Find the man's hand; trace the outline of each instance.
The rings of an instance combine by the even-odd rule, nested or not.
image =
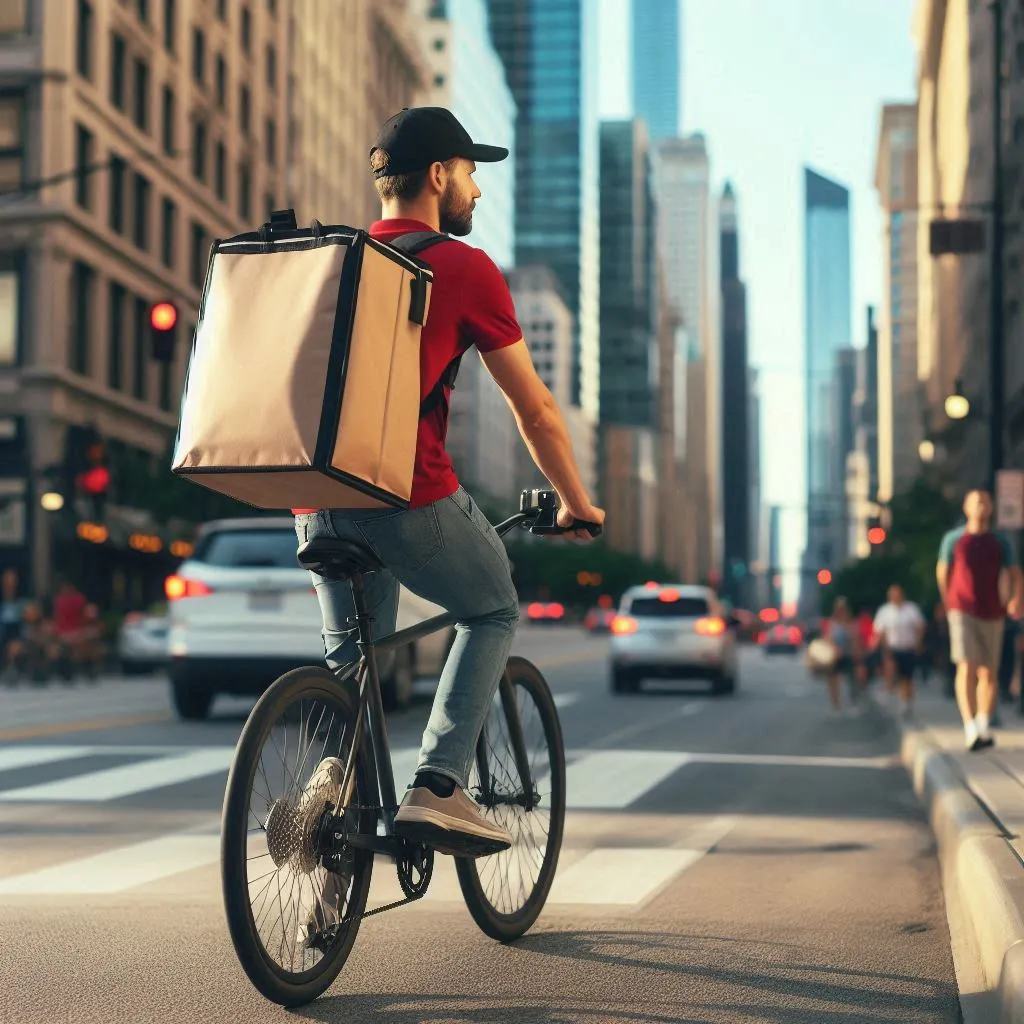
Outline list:
[[[1011,596],[1007,605],[1007,615],[1012,618],[1017,619],[1021,618],[1021,603],[1020,596],[1016,593]]]
[[[558,509],[556,520],[557,525],[563,529],[571,526],[574,520],[582,520],[589,523],[596,523],[603,526],[605,519],[605,511],[589,504],[574,508],[564,504]],[[594,539],[586,529],[577,529],[563,536],[571,539],[589,541]]]

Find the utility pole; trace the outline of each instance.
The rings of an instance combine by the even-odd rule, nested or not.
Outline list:
[[[990,312],[989,390],[989,489],[994,496],[998,471],[1003,468],[1004,366],[1004,337],[1003,333],[1004,297],[1003,251],[1004,245],[1002,142],[1003,7],[1002,0],[989,0],[993,18],[994,75],[993,82],[993,172]]]

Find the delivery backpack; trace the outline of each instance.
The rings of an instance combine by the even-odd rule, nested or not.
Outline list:
[[[297,228],[293,210],[275,212],[259,230],[216,241],[212,247],[185,384],[172,464],[174,474],[262,509],[409,507],[418,422],[446,402],[460,363],[455,358],[421,403],[420,337],[429,309],[432,270],[416,255],[449,236],[431,231],[408,233],[388,244],[372,238],[365,231],[343,226]]]

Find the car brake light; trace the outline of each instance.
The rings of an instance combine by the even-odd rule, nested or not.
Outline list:
[[[188,598],[207,596],[213,593],[212,589],[201,581],[173,575],[165,579],[165,593],[168,599],[172,601]]]
[[[611,626],[611,632],[617,635],[626,635],[636,633],[638,629],[638,621],[630,616],[617,615],[612,619]]]
[[[668,603],[679,601],[679,594],[676,590],[666,589],[659,594],[659,600]]]
[[[698,619],[695,626],[695,630],[697,634],[707,636],[718,636],[724,634],[727,625],[723,619],[716,617]]]
[[[539,603],[531,603],[528,607],[528,616],[532,618],[541,617],[544,613],[544,606]]]
[[[797,627],[791,627],[789,631],[789,637],[792,643],[800,643],[802,640],[802,635],[801,630]]]
[[[548,614],[554,617],[562,617],[564,613],[564,608],[562,604],[556,602],[554,603],[548,604],[547,609]]]

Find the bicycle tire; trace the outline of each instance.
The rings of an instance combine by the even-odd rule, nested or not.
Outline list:
[[[351,952],[369,893],[373,862],[372,852],[361,850],[354,853],[350,895],[337,933],[317,964],[308,970],[288,971],[272,960],[262,942],[254,915],[249,891],[248,860],[249,803],[264,744],[277,721],[285,721],[285,714],[304,700],[321,700],[333,704],[346,719],[348,738],[356,723],[358,700],[353,681],[340,682],[326,668],[311,667],[292,670],[277,679],[258,700],[241,732],[228,778],[222,814],[221,868],[223,897],[229,933],[242,968],[258,991],[271,1001],[290,1008],[312,1001],[333,983]],[[355,803],[364,806],[378,802],[370,793],[364,746],[356,760]],[[361,831],[369,827],[369,820],[362,821]],[[372,817],[371,811],[363,811],[364,819]]]
[[[517,847],[522,832],[513,831],[514,841],[510,850],[482,858],[456,858],[456,869],[462,894],[473,920],[484,933],[495,940],[506,942],[519,938],[530,929],[543,909],[554,879],[562,841],[566,803],[566,774],[563,738],[556,707],[545,679],[534,665],[522,657],[512,656],[506,665],[515,689],[522,688],[536,706],[544,736],[547,753],[547,765],[531,764],[536,789],[547,785],[549,792],[550,824],[542,863],[531,892],[519,908],[511,912],[505,912],[498,908],[485,892],[482,877],[490,867],[507,868],[518,854]],[[495,751],[488,749],[489,770],[494,778]],[[490,716],[504,716],[500,702],[496,701]],[[485,816],[498,820],[492,812],[482,807]],[[537,776],[547,768],[547,776]],[[523,809],[523,816],[532,813]]]

